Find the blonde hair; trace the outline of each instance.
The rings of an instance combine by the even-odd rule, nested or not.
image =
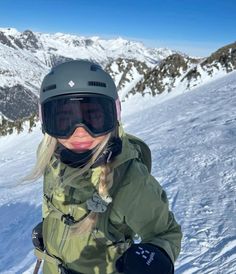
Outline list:
[[[47,134],[45,134],[43,139],[39,146],[37,153],[37,160],[35,165],[29,174],[22,180],[27,181],[34,181],[38,179],[44,175],[45,170],[49,163],[55,151],[57,144],[57,139]],[[102,199],[106,200],[109,196],[110,200],[109,191],[113,184],[113,171],[108,163],[101,166],[101,171],[99,179],[98,188],[98,193]],[[111,136],[110,132],[96,149],[91,158],[85,166],[79,169],[74,169],[72,173],[62,181],[64,186],[69,185],[74,179],[82,174],[88,170],[92,166],[95,161],[105,148]],[[79,222],[71,226],[71,235],[81,235],[85,233],[90,232],[94,229],[98,218],[98,213],[91,211],[86,217]]]
[[[49,136],[51,135],[45,134],[44,133],[44,137],[39,146],[37,152],[37,158],[36,163],[32,170],[31,171],[27,176],[23,178],[23,181],[34,181],[38,179],[42,176],[43,176],[45,170],[51,159],[56,147],[57,143],[57,142],[56,138]]]

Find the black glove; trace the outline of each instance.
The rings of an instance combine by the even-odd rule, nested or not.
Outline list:
[[[42,228],[43,222],[41,222],[35,226],[32,231],[32,242],[35,247],[35,248],[39,249],[43,251],[44,249],[44,245],[42,232]]]
[[[171,260],[164,250],[154,245],[150,244],[134,244],[129,247],[125,253],[116,261],[116,268],[119,273],[130,274],[174,274],[174,269],[173,264]]]

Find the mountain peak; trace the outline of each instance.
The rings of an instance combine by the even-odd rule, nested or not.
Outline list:
[[[225,68],[227,72],[231,72],[231,71],[236,69],[236,42],[234,42],[219,49],[215,52],[210,55],[201,65],[202,67],[207,66],[214,63],[218,63],[220,65],[224,68]]]
[[[13,36],[20,35],[20,33],[16,28],[12,28],[10,27],[8,28],[0,28],[0,32],[2,32],[6,35],[12,35]]]

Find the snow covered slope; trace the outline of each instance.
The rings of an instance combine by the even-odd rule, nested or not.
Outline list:
[[[184,235],[182,252],[176,264],[176,274],[231,274],[236,273],[236,130],[236,73],[233,72],[226,76],[191,92],[183,94],[162,103],[154,102],[151,97],[145,101],[146,108],[137,110],[135,104],[131,101],[126,102],[131,104],[122,109],[131,108],[131,112],[123,113],[123,119],[126,131],[133,133],[144,139],[151,146],[153,159],[153,174],[159,181],[168,194],[171,208],[175,213],[177,220],[181,223]],[[0,215],[1,219],[0,232],[0,274],[31,274],[35,260],[31,248],[31,229],[40,220],[42,188],[40,182],[28,185],[16,185],[20,178],[25,175],[34,162],[36,146],[41,137],[40,129],[38,128],[29,134],[25,132],[19,135],[12,135],[0,138],[0,165],[1,169],[0,184]],[[144,205],[148,206],[148,201],[143,201]]]
[[[153,174],[161,183],[166,190],[170,200],[171,207],[182,226],[184,237],[182,252],[177,264],[176,274],[232,274],[236,272],[236,150],[236,73],[234,72],[221,79],[169,100],[138,113],[134,113],[126,118],[126,130],[137,134],[150,145],[153,153]]]

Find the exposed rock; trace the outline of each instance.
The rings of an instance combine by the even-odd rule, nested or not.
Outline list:
[[[85,39],[85,45],[88,46],[92,46],[94,43],[92,39]]]
[[[15,85],[17,86],[10,87],[6,87],[4,88],[0,87],[0,109],[3,115],[10,119],[11,120],[15,120],[20,119],[26,117],[28,117],[37,112],[37,97],[31,91],[20,85]]]
[[[119,82],[115,84],[117,84],[117,89],[120,90],[126,85],[126,83],[131,81],[134,80],[134,75],[133,75],[131,70],[133,70],[135,69],[139,74],[144,76],[148,71],[149,69],[147,65],[143,62],[138,61],[130,59],[126,59],[118,58],[118,59],[112,62],[105,68],[107,72],[111,75],[113,79],[115,79],[117,74],[121,74],[121,76]],[[113,72],[112,67],[115,63],[119,71],[114,71]]]
[[[27,117],[13,121],[10,120],[5,118],[4,116],[0,115],[0,136],[4,136],[12,134],[15,130],[18,134],[24,130],[24,128],[28,128],[28,132],[31,132],[36,125],[36,124],[39,120],[38,116],[35,114],[34,114],[29,117]]]
[[[64,62],[74,60],[71,58],[65,57],[60,55],[52,54],[51,53],[50,58],[49,60],[46,60],[46,65],[50,67],[52,67],[60,64]]]
[[[186,58],[179,54],[174,54],[169,56],[153,69],[145,75],[143,81],[142,79],[130,93],[141,92],[144,96],[145,89],[148,88],[153,96],[161,93],[166,90],[170,92],[175,86],[176,79],[181,77],[190,67],[190,66],[199,62],[198,60],[190,58]]]
[[[8,46],[15,49],[16,48],[8,38],[1,30],[0,32],[0,43],[4,45]]]
[[[25,48],[24,47],[24,46],[20,40],[12,36],[9,36],[14,42],[17,47],[21,49]]]
[[[25,30],[21,35],[20,40],[21,40],[23,45],[25,46],[23,47],[29,50],[31,49],[36,50],[40,48],[41,46],[35,34],[30,30]]]
[[[220,69],[220,65],[225,68],[227,72],[231,72],[231,71],[236,69],[236,42],[234,43],[233,43],[221,48],[215,52],[203,62],[201,63],[201,67],[204,68],[208,68],[211,66],[213,66],[217,68],[218,69]],[[209,73],[213,74],[212,73],[212,70],[209,69]]]
[[[185,80],[187,80],[187,87],[189,90],[191,82],[194,80],[195,81],[199,79],[197,78],[201,78],[201,75],[199,71],[198,70],[197,66],[189,70],[187,74],[186,73],[185,78],[184,76],[181,80],[182,83]],[[195,86],[194,84],[193,86]]]
[[[210,77],[212,77],[217,71],[224,70],[228,73],[236,69],[236,42],[221,48],[212,54],[207,58],[201,62],[200,66],[197,66],[188,71],[188,73],[183,77],[182,82],[186,80],[187,80],[187,88],[190,88],[195,86],[198,84],[197,80],[199,80],[200,81],[202,77],[202,73],[204,73]]]

